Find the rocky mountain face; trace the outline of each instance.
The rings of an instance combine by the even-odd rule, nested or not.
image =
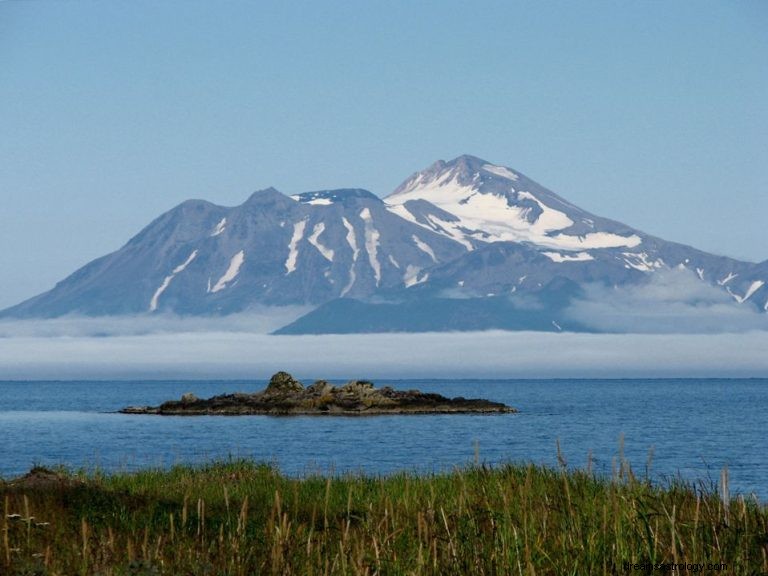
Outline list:
[[[489,328],[552,330],[586,328],[564,317],[561,312],[586,284],[617,286],[643,284],[658,272],[677,268],[690,270],[700,281],[727,292],[734,304],[768,310],[768,261],[756,264],[710,254],[651,236],[628,226],[584,211],[518,172],[468,155],[449,162],[439,162],[409,178],[384,200],[362,189],[327,190],[286,196],[272,188],[255,192],[243,205],[228,208],[197,200],[187,201],[152,222],[120,250],[89,263],[47,292],[0,313],[7,317],[54,317],[69,314],[102,315],[174,313],[192,315],[226,314],[245,311],[254,306],[317,305],[316,310],[283,329],[282,333],[476,329]],[[520,307],[520,297],[534,296],[537,306]]]

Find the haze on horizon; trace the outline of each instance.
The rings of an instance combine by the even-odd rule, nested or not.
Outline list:
[[[373,5],[179,2],[96,3],[79,1],[0,2],[0,108],[2,115],[0,185],[0,244],[0,307],[10,306],[45,290],[93,258],[115,250],[158,215],[190,197],[227,205],[238,205],[254,190],[272,185],[287,194],[322,188],[361,187],[386,196],[408,175],[436,161],[468,153],[521,171],[577,205],[659,236],[719,254],[758,261],[768,258],[763,241],[768,185],[768,67],[767,6],[761,2],[719,3],[684,2],[622,5],[606,1],[551,5],[489,2],[468,11],[463,3]]]
[[[63,337],[30,333],[22,337],[0,338],[0,380],[227,379],[263,380],[283,369],[303,379],[353,379],[368,378],[377,380],[419,378],[439,379],[654,378],[768,378],[768,359],[764,353],[768,343],[768,330],[726,334],[592,334],[499,331],[439,333],[274,336],[244,331],[241,325],[229,330],[219,323],[217,330],[190,327],[186,333],[151,331],[107,336],[83,334]]]
[[[729,303],[723,292],[700,283],[687,271],[669,271],[645,285],[613,291],[598,285],[588,286],[585,295],[571,306],[570,313],[606,333],[557,333],[491,330],[470,332],[347,334],[273,336],[273,331],[307,312],[307,308],[297,306],[260,308],[230,316],[195,317],[166,314],[111,317],[68,316],[51,319],[0,319],[0,379],[117,379],[136,378],[163,379],[262,379],[279,370],[288,370],[303,378],[395,378],[565,378],[768,377],[768,316]]]

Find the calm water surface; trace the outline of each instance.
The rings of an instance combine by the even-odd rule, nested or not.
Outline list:
[[[765,439],[768,428],[768,379],[746,380],[545,380],[379,381],[375,384],[437,392],[450,396],[483,397],[516,406],[521,413],[510,415],[462,415],[347,417],[164,417],[119,415],[113,412],[127,405],[157,404],[190,391],[202,397],[233,391],[253,391],[264,387],[264,382],[208,381],[0,382],[0,475],[6,478],[23,473],[35,464],[122,470],[233,457],[246,457],[275,462],[286,473],[363,471],[382,474],[398,470],[441,471],[473,462],[477,445],[481,460],[489,463],[512,462],[557,463],[557,440],[570,467],[584,467],[591,452],[594,469],[610,475],[623,436],[624,454],[637,473],[645,474],[649,451],[653,452],[649,473],[656,479],[675,476],[697,481],[717,480],[723,466],[728,466],[732,490],[768,501],[768,453]]]

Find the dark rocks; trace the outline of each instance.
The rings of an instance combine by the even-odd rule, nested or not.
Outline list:
[[[438,394],[421,392],[417,390],[398,391],[388,386],[377,389],[369,380],[351,381],[342,386],[334,386],[324,380],[320,380],[307,387],[285,372],[277,372],[271,379],[265,390],[251,394],[239,393],[215,396],[208,399],[199,399],[192,393],[184,394],[180,400],[166,402],[157,407],[147,406],[136,406],[124,408],[120,412],[126,414],[189,415],[251,415],[260,414],[283,415],[355,415],[410,414],[485,413],[513,413],[515,409],[500,403],[482,399],[448,398]]]
[[[314,397],[323,396],[332,392],[334,388],[331,384],[324,380],[319,380],[306,388],[306,393]]]
[[[288,372],[280,371],[272,376],[268,385],[265,391],[266,394],[279,395],[298,393],[304,391],[304,387],[302,383],[294,379]]]

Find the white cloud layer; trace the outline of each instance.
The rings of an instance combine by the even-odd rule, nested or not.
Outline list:
[[[768,377],[768,317],[747,306],[738,306],[726,293],[702,284],[686,271],[658,275],[647,285],[617,290],[596,286],[588,287],[586,297],[568,309],[571,316],[601,331],[633,333],[589,334],[491,331],[454,333],[271,336],[267,333],[307,312],[306,308],[259,309],[247,314],[208,318],[180,317],[166,315],[106,318],[67,317],[49,320],[0,320],[0,379],[151,378],[264,378],[281,369],[306,378],[476,378],[629,377]]]
[[[571,305],[567,312],[571,318],[599,331],[626,333],[680,334],[685,333],[727,333],[760,330],[768,330],[768,314],[758,312],[750,301],[740,305],[725,291],[701,282],[690,270],[670,270],[653,274],[647,284],[612,288],[601,285],[587,285],[585,296]]]
[[[632,377],[768,376],[768,333],[663,335],[655,334],[584,334],[487,331],[470,333],[387,334],[304,336],[275,336],[237,332],[196,332],[105,337],[17,337],[0,340],[0,379],[147,378],[264,378],[279,370],[287,370],[303,378],[473,378]]]
[[[26,337],[91,337],[136,336],[170,333],[233,332],[237,333],[266,334],[291,322],[310,311],[313,307],[303,306],[289,306],[285,307],[256,307],[245,313],[226,316],[214,316],[202,317],[167,314],[158,314],[134,316],[104,316],[100,317],[68,316],[50,319],[8,319],[0,320],[0,346],[3,338]]]

